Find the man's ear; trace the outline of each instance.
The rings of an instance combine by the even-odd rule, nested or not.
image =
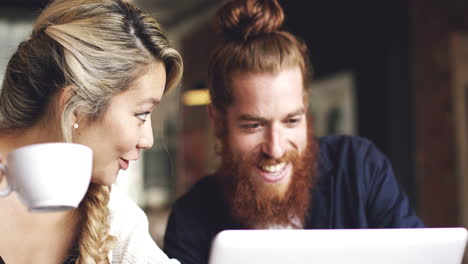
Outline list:
[[[214,134],[217,138],[221,138],[223,123],[223,121],[219,112],[213,104],[209,104],[207,107],[211,125],[213,127],[214,133]]]

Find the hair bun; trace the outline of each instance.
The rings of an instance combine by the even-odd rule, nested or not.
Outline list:
[[[284,19],[284,14],[282,9],[277,0],[232,0],[226,4],[217,12],[216,21],[219,28],[224,35],[225,39],[242,40],[246,40],[252,37],[270,33],[277,31],[283,23]]]

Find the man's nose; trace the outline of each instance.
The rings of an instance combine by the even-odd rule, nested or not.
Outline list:
[[[154,141],[152,128],[151,121],[152,120],[148,120],[144,125],[143,131],[138,142],[137,147],[137,148],[142,149],[148,149],[152,147]]]
[[[285,150],[286,144],[284,135],[284,131],[278,125],[274,124],[268,130],[265,136],[265,142],[264,142],[262,151],[270,157],[275,159],[279,159],[282,158],[285,153],[286,149]]]

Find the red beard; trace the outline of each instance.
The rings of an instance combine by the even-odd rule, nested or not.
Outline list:
[[[221,154],[222,160],[222,164],[218,172],[222,185],[224,189],[225,197],[231,216],[235,222],[247,228],[261,229],[278,227],[299,228],[303,228],[307,217],[311,201],[311,191],[313,187],[316,173],[316,161],[317,145],[314,139],[311,126],[309,126],[308,145],[301,155],[296,151],[289,151],[282,158],[278,160],[267,157],[261,152],[245,157],[235,158],[231,151],[230,146],[226,145]],[[289,185],[284,193],[279,193],[277,189],[255,181],[249,172],[254,167],[260,164],[276,164],[280,162],[291,162],[293,169]]]

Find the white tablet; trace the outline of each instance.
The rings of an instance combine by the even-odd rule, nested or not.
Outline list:
[[[319,230],[228,230],[220,232],[213,241],[211,250],[209,264],[307,264],[311,263],[316,264],[461,264],[467,241],[467,230],[463,228],[416,228],[414,229],[341,229]]]

